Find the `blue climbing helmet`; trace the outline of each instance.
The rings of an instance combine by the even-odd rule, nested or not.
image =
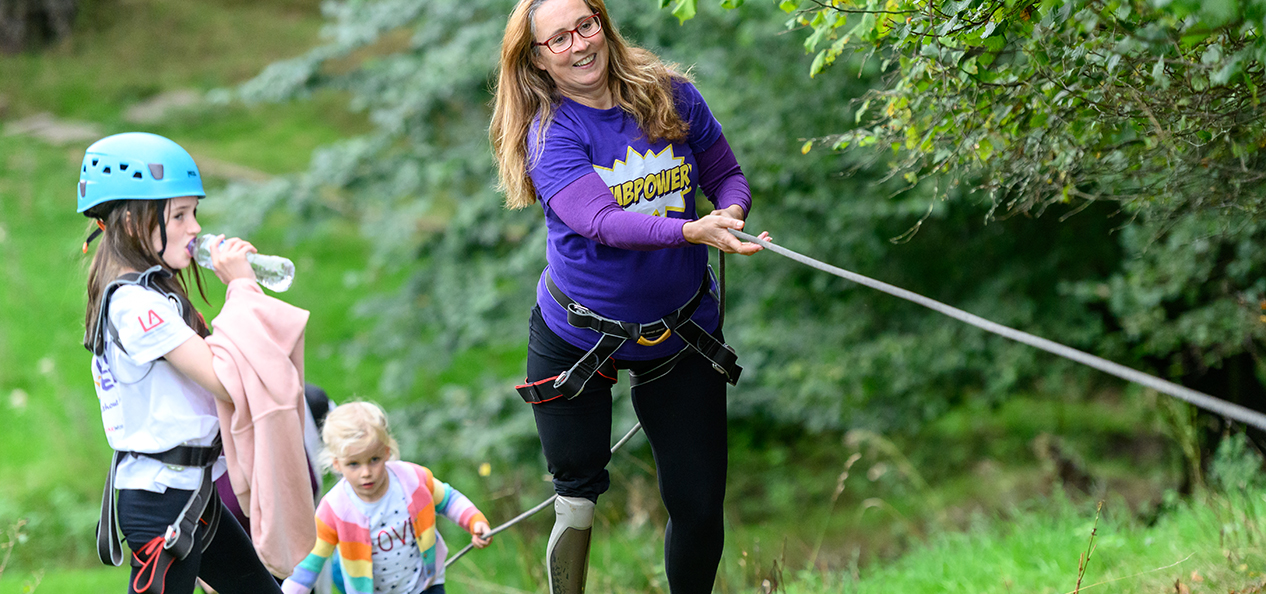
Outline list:
[[[101,217],[100,209],[93,208],[108,202],[120,200],[160,200],[187,196],[206,197],[201,176],[193,159],[185,149],[167,138],[149,133],[131,132],[109,136],[94,143],[87,149],[81,170],[77,195],[78,212],[90,217]]]

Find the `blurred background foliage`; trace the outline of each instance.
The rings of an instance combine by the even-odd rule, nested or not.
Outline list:
[[[808,140],[801,149],[807,153],[816,146],[884,162],[885,176],[906,181],[906,193],[931,192],[928,217],[963,200],[981,203],[991,224],[1019,217],[1058,217],[1065,232],[1101,249],[1097,254],[1072,252],[1065,241],[1042,251],[1067,254],[1050,275],[1061,297],[1075,301],[1068,313],[1050,311],[1080,331],[1053,333],[1126,363],[1143,367],[1260,410],[1266,397],[1261,349],[1266,331],[1266,287],[1262,258],[1263,159],[1266,131],[1258,89],[1266,80],[1266,42],[1261,31],[1266,5],[1231,1],[1130,2],[1091,0],[973,0],[930,2],[863,0],[822,3],[785,0],[777,3],[788,16],[787,28],[803,30],[803,48],[814,55],[809,76],[857,70],[857,57],[883,72],[863,96],[853,121],[833,122],[833,132]],[[684,22],[696,14],[696,0],[679,0],[673,10]],[[1095,317],[1101,324],[1084,324],[1077,315]],[[902,240],[920,231],[921,219]]]
[[[337,399],[374,398],[389,407],[407,458],[424,462],[504,520],[549,495],[530,413],[509,387],[522,373],[527,314],[545,254],[541,214],[502,208],[486,134],[499,41],[512,0],[225,0],[171,3],[153,0],[0,0],[0,122],[0,398],[0,446],[0,528],[27,519],[14,561],[25,572],[63,560],[46,585],[92,583],[90,540],[106,453],[77,332],[82,332],[83,222],[66,207],[82,148],[98,136],[140,128],[168,135],[189,147],[214,185],[201,214],[207,229],[244,234],[264,250],[294,257],[300,277],[285,299],[314,312],[308,335],[308,377]],[[1050,2],[668,2],[684,24],[653,0],[611,2],[610,10],[624,34],[692,72],[754,189],[751,225],[789,248],[983,316],[1262,410],[1266,380],[1261,191],[1260,31],[1257,4]],[[728,335],[747,371],[731,395],[732,458],[727,555],[718,587],[725,592],[770,586],[809,592],[868,591],[864,574],[889,585],[933,567],[980,564],[986,574],[942,577],[943,591],[1007,591],[1019,582],[1035,592],[1074,575],[1096,499],[1108,500],[1105,574],[1120,577],[1195,553],[1206,585],[1239,588],[1259,575],[1240,567],[1260,545],[1260,435],[1229,426],[1180,404],[769,254],[727,259]],[[663,523],[648,446],[636,439],[615,460],[591,585],[601,591],[663,591],[657,539]],[[523,524],[453,573],[454,592],[538,587],[547,518]],[[1060,557],[1035,574],[1011,573],[1021,556]],[[1217,532],[1227,521],[1242,527],[1227,558]],[[952,555],[975,548],[1003,557],[990,563]],[[907,569],[869,569],[912,550]],[[617,406],[616,434],[634,422],[628,406]],[[81,134],[55,137],[41,113]],[[73,13],[69,36],[48,19]],[[15,14],[26,20],[25,37],[13,37]],[[1224,498],[1205,499],[1205,482]]]
[[[1261,75],[1252,9],[1211,22],[1177,3],[1150,12],[1110,3],[809,3],[781,2],[791,19],[761,2],[726,11],[702,10],[683,26],[633,3],[612,6],[618,23],[634,40],[691,69],[728,135],[757,196],[751,223],[790,247],[1015,326],[1260,407],[1266,367],[1258,356],[1266,328],[1259,318],[1266,293],[1256,209],[1261,113],[1252,91]],[[332,218],[355,218],[374,244],[374,264],[410,275],[399,293],[372,301],[379,329],[366,346],[392,361],[383,389],[395,392],[410,385],[412,371],[473,345],[522,340],[522,318],[543,260],[543,229],[535,212],[509,212],[499,207],[484,130],[499,38],[507,1],[440,2],[392,0],[327,4],[326,43],[299,57],[273,64],[236,93],[246,101],[281,101],[329,89],[347,92],[376,128],[372,133],[318,150],[306,173],[260,187],[233,185],[227,209],[260,213],[283,209],[310,226]],[[1087,394],[1104,380],[1023,347],[947,322],[936,315],[766,256],[731,265],[730,336],[749,369],[734,398],[735,416],[763,415],[811,429],[911,430],[972,398],[995,404],[1018,389]],[[805,25],[809,50],[838,37],[825,56],[850,62],[825,73],[819,51],[806,78],[804,49],[778,36]],[[808,154],[805,138],[893,148],[891,163],[873,149]],[[1196,111],[1173,131],[1151,124],[1161,104]],[[1172,51],[1161,77],[1135,81],[1142,57]],[[988,78],[961,64],[969,53],[1005,56]],[[1196,135],[1207,127],[1213,139],[1176,145],[1166,135]],[[865,13],[854,30],[844,26],[853,9]],[[845,53],[850,38],[874,51]],[[874,104],[876,124],[858,126]],[[1154,97],[1158,105],[1136,104],[1139,96]],[[1122,162],[1116,171],[1089,165]]]

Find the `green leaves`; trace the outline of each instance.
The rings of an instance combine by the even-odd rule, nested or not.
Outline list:
[[[1069,201],[1068,187],[1087,189],[1098,199],[1110,197],[1146,204],[1157,202],[1148,192],[1164,193],[1168,205],[1176,187],[1193,187],[1193,194],[1184,198],[1204,205],[1229,204],[1245,198],[1257,205],[1266,200],[1249,190],[1257,176],[1239,165],[1240,158],[1259,154],[1266,118],[1252,115],[1258,107],[1257,88],[1265,79],[1261,59],[1266,56],[1266,44],[1256,28],[1266,8],[1250,5],[1177,1],[1157,6],[1094,0],[1053,0],[1044,3],[888,0],[845,0],[826,3],[781,2],[778,7],[793,15],[792,25],[804,28],[803,47],[812,55],[809,77],[819,79],[845,55],[855,52],[881,56],[884,69],[894,71],[890,86],[870,93],[865,101],[881,100],[887,109],[868,114],[876,145],[897,147],[890,166],[916,172],[933,166],[988,189],[993,196],[1012,195],[1004,204],[1011,211],[1041,210],[1043,203]],[[985,146],[963,151],[947,122],[958,132],[980,131],[991,139]],[[1122,143],[1128,171],[1110,168],[1095,156]],[[1228,152],[1202,138],[1225,135],[1235,149]],[[1209,199],[1208,184],[1229,189],[1220,199]],[[1128,130],[1158,130],[1140,139],[1121,136]],[[1186,136],[1202,142],[1201,148],[1170,141]],[[955,154],[952,163],[934,163],[929,156]],[[921,104],[911,116],[894,105]],[[1223,168],[1209,167],[1210,158],[1229,159]],[[1046,183],[1072,172],[1078,177],[1061,183]],[[856,148],[873,141],[856,138],[849,145]],[[1192,176],[1212,178],[1196,183]],[[865,102],[856,117],[867,113]]]
[[[852,75],[878,63],[885,81],[860,98],[842,97],[835,105],[813,105],[825,111],[858,101],[851,118],[841,113],[831,131],[801,144],[802,152],[821,145],[844,151],[845,159],[881,159],[892,178],[906,181],[912,193],[932,191],[940,201],[964,200],[967,188],[984,197],[990,221],[1018,214],[1040,215],[1048,209],[1110,203],[1130,217],[1121,226],[1137,231],[1119,243],[1136,255],[1187,225],[1201,226],[1208,251],[1244,244],[1245,220],[1266,220],[1266,118],[1258,90],[1266,80],[1266,4],[1259,2],[1180,0],[1136,3],[1107,0],[1047,0],[1037,3],[1002,0],[841,0],[805,2],[787,0],[777,6],[791,16],[786,28],[801,31],[800,45],[812,58],[808,73],[814,81]],[[1231,295],[1266,291],[1266,283],[1241,276],[1227,281],[1226,292],[1191,293],[1166,283],[1180,275],[1190,287],[1216,277],[1185,251],[1197,235],[1190,232],[1165,249],[1163,258],[1113,273],[1127,294],[1151,305],[1112,304],[1112,312],[1123,329],[1121,355],[1142,352],[1163,359],[1190,347],[1210,365],[1242,348],[1261,348],[1264,324],[1248,325],[1256,317],[1237,315],[1257,297],[1243,297],[1237,307]],[[1244,269],[1266,270],[1266,254],[1258,250],[1233,259]],[[1149,303],[1147,295],[1171,295],[1169,304]],[[1191,269],[1181,273],[1165,269],[1181,263]],[[911,229],[929,233],[922,220]]]
[[[683,24],[687,21],[695,17],[697,13],[697,0],[677,0],[676,4],[672,10],[672,14],[679,19],[679,23]],[[667,0],[661,0],[661,8],[665,5]],[[738,6],[728,7],[733,8]]]

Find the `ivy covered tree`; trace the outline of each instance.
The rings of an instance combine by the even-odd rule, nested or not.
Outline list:
[[[1258,90],[1266,81],[1266,41],[1261,37],[1266,4],[1230,0],[1159,2],[1083,0],[971,0],[932,2],[884,0],[814,2],[781,0],[778,6],[793,15],[789,25],[806,27],[805,49],[815,54],[808,74],[816,77],[846,54],[861,51],[880,63],[885,83],[865,96],[857,117],[867,124],[818,139],[833,149],[876,145],[892,149],[891,168],[912,184],[922,177],[949,175],[951,182],[969,180],[1005,212],[1039,211],[1051,204],[1112,200],[1173,215],[1208,208],[1251,217],[1263,211],[1262,154],[1266,133]],[[683,0],[679,14],[691,14],[693,0]]]
[[[1266,366],[1261,357],[1266,328],[1266,261],[1260,248],[1266,238],[1261,222],[1266,206],[1266,120],[1259,91],[1266,81],[1266,5],[1259,2],[1212,1],[996,0],[919,1],[909,0],[769,1],[789,15],[786,27],[803,31],[802,45],[813,58],[806,75],[816,78],[847,75],[832,68],[878,67],[880,83],[859,99],[854,121],[837,121],[835,131],[807,140],[802,150],[827,149],[885,162],[888,175],[932,194],[929,212],[977,197],[989,221],[1040,215],[1055,206],[1062,221],[1084,209],[1105,205],[1116,222],[1107,229],[1124,257],[1105,279],[1067,284],[1066,295],[1103,314],[1103,338],[1092,343],[1101,354],[1157,372],[1260,410],[1266,400]],[[676,0],[672,11],[685,23],[697,13],[697,0]],[[733,9],[743,1],[723,0],[720,5]]]

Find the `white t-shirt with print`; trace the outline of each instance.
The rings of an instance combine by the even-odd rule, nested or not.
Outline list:
[[[340,485],[349,491],[350,498],[369,521],[374,590],[375,594],[417,594],[429,586],[421,583],[422,575],[422,560],[414,532],[412,519],[407,508],[407,499],[399,482],[388,469],[385,474],[388,485],[386,493],[377,501],[369,503],[357,496],[349,483],[342,481]]]
[[[177,370],[162,357],[197,334],[181,317],[179,305],[163,295],[139,286],[129,285],[115,290],[109,306],[109,314],[124,350],[119,349],[107,331],[105,350],[103,356],[94,356],[91,365],[107,440],[114,450],[157,453],[183,445],[210,446],[219,433],[219,423],[213,395]],[[189,490],[198,488],[202,474],[201,468],[172,466],[144,456],[126,456],[119,465],[115,478],[115,488],[164,492],[168,487]],[[213,468],[215,478],[225,472],[225,463],[222,457]]]

